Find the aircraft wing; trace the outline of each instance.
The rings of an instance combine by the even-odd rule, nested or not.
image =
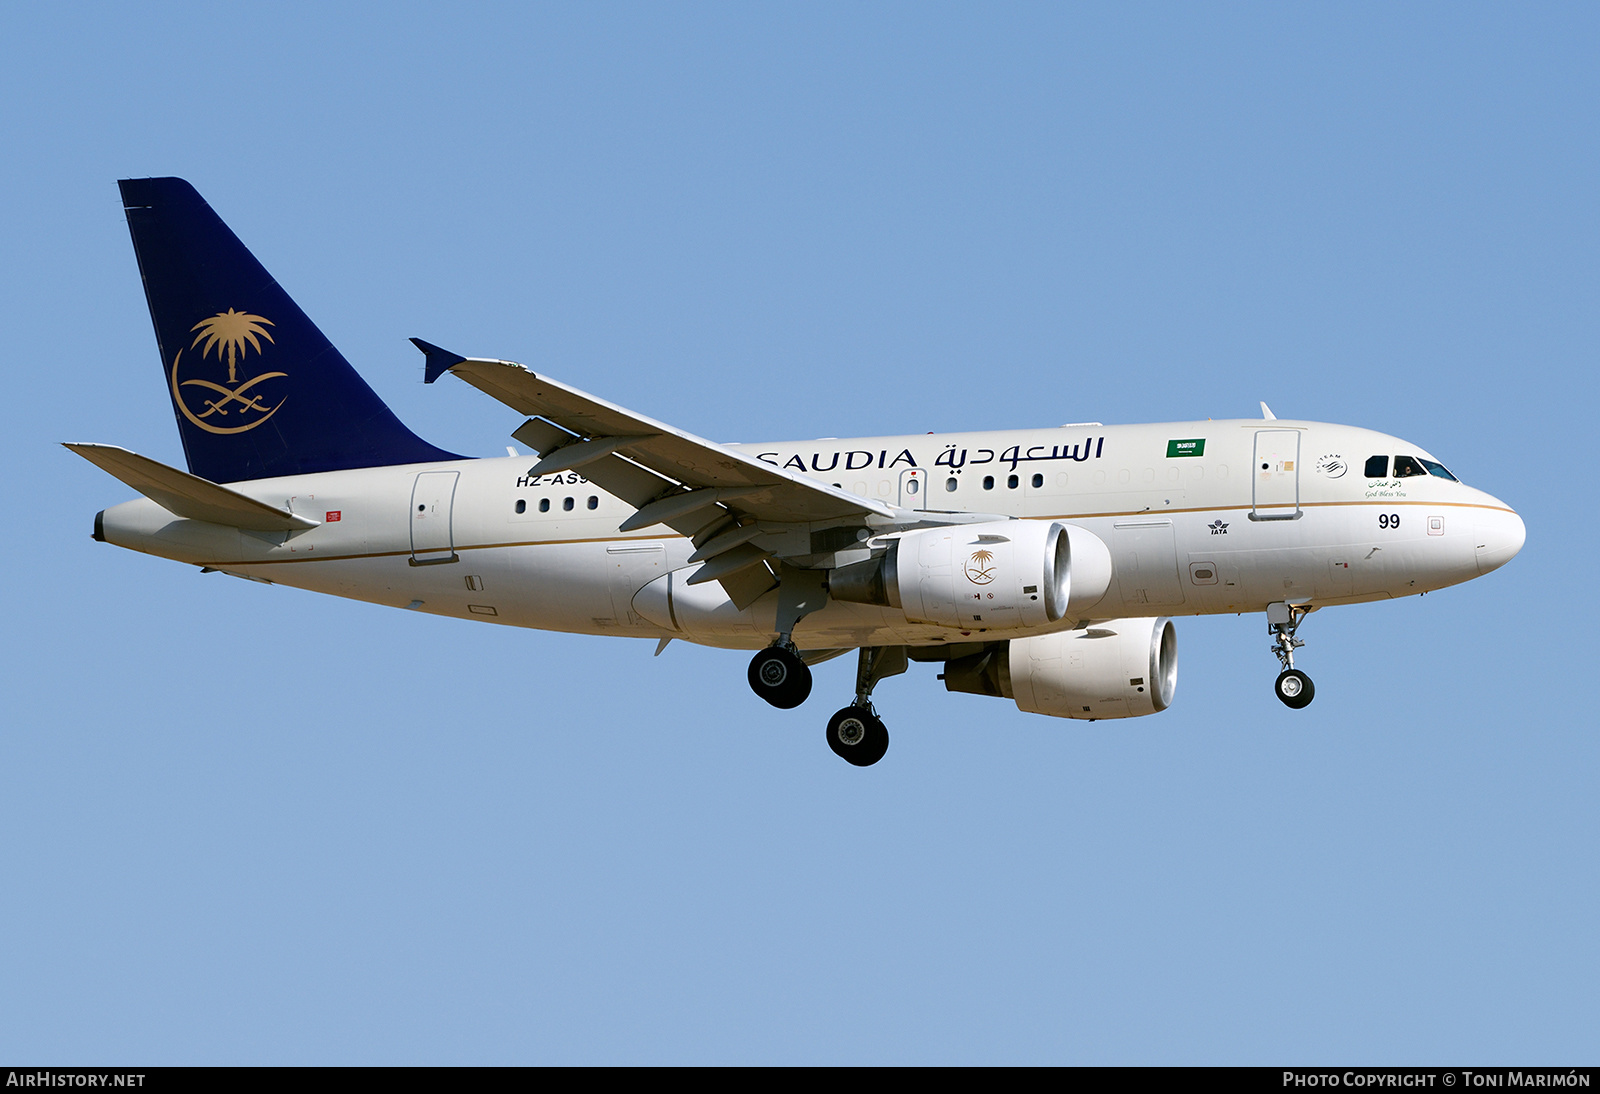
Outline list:
[[[560,426],[570,437],[524,429],[519,437],[546,457],[533,469],[538,475],[587,466],[617,454],[662,476],[661,491],[676,483],[691,490],[718,490],[723,502],[737,502],[737,509],[759,520],[781,522],[817,522],[857,516],[893,517],[895,509],[757,460],[719,444],[695,436],[506,361],[459,357],[417,339],[411,340],[428,355],[426,383],[448,371],[523,414]]]
[[[417,339],[411,339],[427,356],[425,383],[450,372],[530,418],[512,435],[542,456],[528,471],[536,476],[580,469],[585,477],[638,510],[619,526],[623,532],[664,524],[692,539],[696,549],[690,560],[702,563],[688,583],[719,581],[741,610],[775,585],[777,559],[811,553],[811,525],[844,525],[870,517],[894,519],[899,511],[887,504],[855,495],[771,465],[621,407],[507,361],[462,357]],[[783,542],[799,545],[783,551],[754,542],[776,524],[802,533]]]

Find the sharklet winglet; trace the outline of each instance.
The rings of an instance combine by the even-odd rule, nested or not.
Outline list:
[[[411,338],[410,341],[425,354],[425,368],[424,383],[432,385],[442,374],[469,359],[417,338]]]

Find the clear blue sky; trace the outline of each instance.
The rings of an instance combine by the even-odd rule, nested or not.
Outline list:
[[[0,315],[11,379],[0,413],[11,500],[0,655],[0,1060],[85,1063],[819,1062],[1592,1063],[1600,1046],[1594,451],[1600,236],[1600,10],[1590,4],[1222,5],[7,5],[0,85]],[[460,382],[423,386],[412,334],[472,354],[511,358],[700,434],[727,440],[1251,416],[1263,398],[1281,415],[1361,424],[1409,438],[1524,514],[1529,543],[1502,572],[1425,598],[1318,613],[1302,631],[1318,699],[1298,715],[1279,706],[1262,618],[1181,619],[1177,703],[1153,719],[1086,725],[1023,715],[1008,702],[946,693],[924,665],[878,691],[895,743],[877,768],[849,769],[825,749],[821,723],[850,692],[849,662],[826,665],[805,708],[778,713],[749,694],[743,654],[491,628],[237,581],[91,542],[92,514],[130,492],[55,442],[97,440],[182,460],[114,180],[167,173],[190,178],[413,429],[454,451],[499,454],[518,418]]]

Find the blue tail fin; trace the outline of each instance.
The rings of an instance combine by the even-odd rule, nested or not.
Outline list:
[[[404,426],[187,181],[177,178],[122,180],[119,185],[153,321],[164,374],[191,473],[216,483],[276,476],[461,458],[423,441]]]

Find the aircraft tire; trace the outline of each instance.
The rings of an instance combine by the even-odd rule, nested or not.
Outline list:
[[[1308,675],[1296,669],[1289,669],[1280,674],[1275,684],[1275,694],[1287,706],[1293,709],[1301,709],[1309,705],[1314,697],[1314,686]]]
[[[835,713],[828,723],[827,738],[830,750],[853,765],[861,767],[871,766],[883,758],[889,744],[889,737],[885,724],[866,708],[850,706]]]
[[[771,705],[780,709],[792,709],[802,704],[809,695],[812,687],[812,677],[809,668],[799,656],[790,650],[774,646],[758,651],[751,661],[748,672],[748,681],[753,691]]]

